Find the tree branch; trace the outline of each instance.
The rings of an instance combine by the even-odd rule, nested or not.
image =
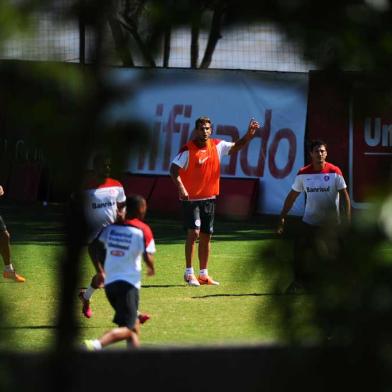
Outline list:
[[[204,56],[200,66],[200,68],[208,68],[211,63],[213,54],[218,41],[221,37],[221,30],[223,18],[225,14],[226,10],[226,5],[224,1],[218,1],[214,8],[213,18],[211,24],[210,32]]]
[[[124,32],[120,23],[118,19],[114,17],[110,17],[108,21],[112,32],[114,42],[115,42],[116,51],[120,58],[124,66],[133,67],[134,63],[131,52],[128,38]]]

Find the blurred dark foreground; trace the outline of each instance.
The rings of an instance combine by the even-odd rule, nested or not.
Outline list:
[[[59,357],[48,354],[2,354],[0,358],[5,391],[24,391],[28,392],[65,391],[79,392],[90,391],[142,390],[199,391],[279,391],[295,390],[316,392],[330,391],[383,391],[390,390],[392,382],[373,355],[372,349],[332,347],[320,348],[314,347],[250,346],[252,347],[184,348],[141,349],[137,351],[75,352],[65,357]]]

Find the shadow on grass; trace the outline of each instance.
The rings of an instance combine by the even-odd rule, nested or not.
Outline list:
[[[214,294],[199,296],[194,296],[190,298],[197,299],[209,298],[218,297],[239,297],[254,296],[258,296],[262,297],[263,296],[267,297],[276,296],[298,296],[309,295],[304,293],[292,294],[288,294],[277,292],[274,292],[270,293],[251,293],[231,294],[227,294],[221,293],[223,294]]]
[[[275,227],[275,218],[267,216],[256,216],[246,220],[235,220],[233,221],[216,219],[214,225],[214,233],[211,241],[251,241],[275,239],[278,238],[274,231]],[[185,231],[182,225],[182,221],[170,219],[166,219],[161,217],[159,219],[152,217],[147,220],[154,232],[156,242],[162,244],[167,244],[184,243],[185,239]]]
[[[14,203],[10,201],[3,201],[0,206],[0,213],[4,220],[11,235],[12,244],[64,245],[66,240],[65,231],[65,216],[67,205],[61,203],[44,206],[39,202],[27,204],[23,203]],[[236,220],[232,221],[217,217],[215,223],[215,229],[212,241],[252,241],[274,239],[278,238],[274,232],[274,218],[269,216],[256,216],[245,221]],[[152,227],[157,244],[183,244],[185,240],[185,233],[183,229],[181,220],[150,215],[146,220]]]
[[[166,284],[168,285],[162,284],[158,284],[156,285],[142,285],[143,290],[144,289],[149,288],[168,288],[183,287],[187,287],[184,285],[172,285]]]
[[[21,245],[26,244],[57,245],[63,245],[65,242],[65,231],[64,227],[65,215],[65,206],[61,204],[55,204],[45,207],[38,203],[28,204],[14,203],[7,201],[1,203],[0,208],[1,214],[11,235],[11,244],[17,244]]]
[[[39,330],[44,329],[42,330],[49,329],[56,329],[59,327],[55,325],[38,325],[36,326],[2,326],[1,325],[0,330]]]

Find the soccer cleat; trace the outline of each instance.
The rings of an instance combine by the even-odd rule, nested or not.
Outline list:
[[[185,274],[184,277],[184,281],[190,286],[195,286],[193,287],[200,286],[200,284],[198,280],[194,274]]]
[[[139,313],[138,316],[138,317],[140,324],[143,324],[148,321],[151,317],[150,315],[146,314]]]
[[[21,283],[25,282],[26,279],[23,276],[19,275],[14,271],[4,271],[3,273],[3,277],[7,279],[11,279],[15,281],[16,282]]]
[[[220,283],[214,280],[209,276],[203,276],[199,275],[198,278],[197,278],[200,285],[219,285]]]
[[[86,318],[91,318],[92,314],[93,314],[90,305],[90,301],[85,299],[84,296],[84,292],[82,289],[79,294],[79,299],[81,300],[82,304],[82,312]]]
[[[87,351],[95,351],[97,350],[94,345],[94,341],[92,340],[84,340],[84,345]]]

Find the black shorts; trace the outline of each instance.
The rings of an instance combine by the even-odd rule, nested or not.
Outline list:
[[[139,301],[139,291],[136,287],[125,281],[115,281],[105,286],[105,292],[108,299],[115,312],[113,322],[120,327],[127,327],[130,329],[134,329],[137,317]]]
[[[0,215],[0,231],[3,232],[7,231],[7,228],[5,223],[2,217]]]
[[[216,199],[206,199],[208,200],[192,201],[182,201],[184,216],[184,230],[193,229],[200,229],[201,232],[208,234],[212,234],[213,232]]]

